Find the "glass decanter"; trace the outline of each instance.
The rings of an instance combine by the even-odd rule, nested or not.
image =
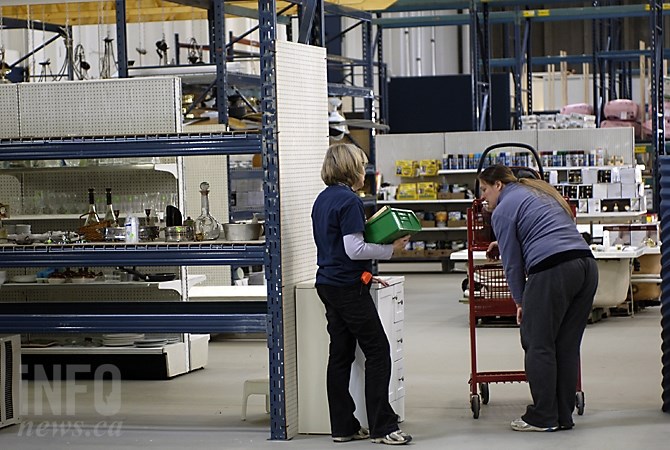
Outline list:
[[[201,201],[201,214],[195,221],[195,232],[196,240],[215,240],[219,237],[221,228],[219,223],[210,213],[208,194],[210,185],[206,182],[202,182],[200,185]]]

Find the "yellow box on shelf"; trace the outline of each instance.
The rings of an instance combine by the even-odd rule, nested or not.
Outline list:
[[[396,200],[418,200],[417,183],[401,183],[398,187],[396,193]]]
[[[436,200],[437,198],[438,187],[437,183],[431,182],[418,182],[417,185],[417,193],[418,199],[425,200]]]
[[[435,159],[427,160],[420,160],[420,174],[424,176],[433,176],[437,175],[440,168],[440,161]]]
[[[396,160],[396,175],[403,177],[414,177],[418,176],[419,170],[419,164],[417,161],[409,160]]]

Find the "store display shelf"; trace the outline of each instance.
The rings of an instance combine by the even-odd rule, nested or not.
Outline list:
[[[19,221],[34,221],[57,220],[81,220],[81,214],[13,214],[8,218],[3,220],[15,222]]]
[[[146,282],[140,281],[122,282],[116,281],[112,282],[98,281],[92,281],[83,283],[69,282],[55,284],[47,282],[19,283],[11,282],[0,285],[0,289],[58,289],[67,288],[90,287],[114,289],[119,287],[144,289],[149,288],[156,288],[160,290],[173,290],[181,293],[181,280],[175,280],[166,282]],[[187,280],[189,292],[193,286],[206,281],[206,275],[189,275]]]
[[[423,232],[434,231],[463,231],[467,230],[467,227],[422,227],[421,231]]]
[[[216,64],[198,64],[197,65],[177,66],[163,66],[128,68],[129,77],[171,76],[177,76],[186,84],[199,84],[208,85],[215,81],[217,73]],[[260,87],[260,77],[257,75],[249,74],[232,70],[231,63],[227,63],[228,69],[226,73],[226,77],[229,84],[239,86],[249,86]]]
[[[34,174],[49,173],[80,172],[88,174],[92,172],[108,172],[150,170],[154,171],[167,172],[171,174],[176,178],[177,176],[177,164],[155,164],[151,163],[143,164],[121,164],[99,165],[69,166],[69,165],[54,167],[12,167],[0,170],[0,174],[5,175],[13,175]]]
[[[378,206],[379,205],[408,204],[468,204],[472,203],[473,199],[441,199],[437,200],[381,200],[377,201]]]
[[[460,174],[475,174],[479,171],[476,169],[440,169],[437,174],[439,175]]]
[[[58,267],[81,266],[113,266],[126,265],[130,266],[171,265],[227,265],[239,263],[250,265],[262,265],[265,260],[265,242],[261,241],[233,242],[220,241],[202,242],[118,244],[110,243],[93,243],[58,245],[54,244],[16,245],[0,245],[0,267]]]
[[[152,135],[86,137],[78,138],[41,138],[0,140],[0,159],[5,160],[40,160],[97,158],[133,158],[145,156],[173,156],[255,154],[261,152],[261,135],[256,133],[234,132],[226,133],[183,133]]]
[[[438,256],[428,257],[424,256],[420,257],[395,257],[389,260],[382,261],[383,263],[394,262],[437,262],[450,259],[448,255],[446,256]]]
[[[39,348],[22,347],[21,352],[24,354],[44,355],[45,354],[66,354],[70,355],[75,354],[87,355],[100,354],[160,354],[169,353],[175,350],[184,350],[185,343],[180,342],[156,347],[141,348],[130,346],[117,347],[101,346],[93,347],[61,346],[55,346]]]
[[[543,166],[543,171],[560,170],[586,169],[610,170],[616,168],[629,168],[626,166],[622,166],[604,165],[602,166]]]
[[[578,224],[579,223],[583,224],[591,222],[604,222],[613,223],[622,222],[628,223],[632,220],[639,219],[647,215],[646,211],[635,212],[621,212],[599,213],[577,213],[576,219]]]

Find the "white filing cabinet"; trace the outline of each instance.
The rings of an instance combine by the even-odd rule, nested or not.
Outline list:
[[[313,281],[298,284],[296,288],[296,330],[297,344],[299,433],[331,434],[326,389],[326,372],[328,357],[329,338],[326,327],[325,308],[318,296]],[[403,359],[404,277],[383,277],[390,285],[386,287],[375,283],[370,292],[377,308],[383,326],[389,340],[392,365],[392,370],[389,388],[389,402],[402,421],[404,417],[404,399],[405,395]],[[353,367],[349,389],[356,404],[355,415],[363,426],[367,426],[367,420],[364,396],[364,367],[365,359],[359,347]]]

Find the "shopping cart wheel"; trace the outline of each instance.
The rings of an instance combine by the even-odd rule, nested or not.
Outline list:
[[[578,415],[582,415],[584,414],[585,404],[585,398],[584,393],[583,391],[580,391],[576,392],[576,407]]]
[[[480,408],[480,399],[479,395],[471,395],[471,408],[473,415],[474,420],[479,418]]]
[[[489,401],[489,387],[488,383],[481,383],[480,382],[479,387],[481,398],[481,400],[482,404],[487,405]]]

